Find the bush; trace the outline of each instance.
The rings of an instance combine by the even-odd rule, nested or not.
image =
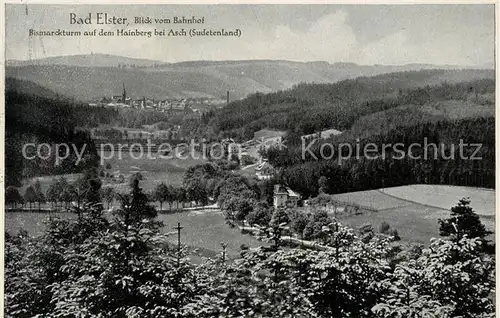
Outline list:
[[[253,164],[257,162],[257,158],[256,160],[254,157],[247,155],[242,155],[241,158],[241,165],[244,166]]]
[[[264,203],[260,203],[246,216],[246,220],[250,226],[251,225],[268,226],[270,221],[271,221],[272,212],[272,208],[270,208]]]
[[[387,234],[388,233],[390,229],[390,225],[386,222],[384,221],[380,224],[379,231],[379,232],[383,234]]]
[[[360,233],[360,234],[373,233],[373,226],[370,224],[365,224],[361,226],[358,229]]]
[[[393,230],[390,230],[388,234],[393,237],[394,242],[395,241],[398,241],[402,239],[400,237],[397,230],[395,229],[391,229]]]

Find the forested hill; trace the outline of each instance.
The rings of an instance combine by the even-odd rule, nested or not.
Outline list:
[[[75,128],[84,126],[93,120],[110,117],[112,110],[101,108],[93,108],[64,99],[50,98],[56,94],[27,82],[19,82],[7,78],[5,101],[5,158],[6,176],[5,181],[6,185],[19,185],[23,178],[51,174],[57,174],[79,172],[91,167],[95,167],[99,161],[96,150],[88,132]],[[70,150],[69,157],[58,165],[55,161],[55,152],[52,148],[48,154],[47,147],[41,147],[45,152],[40,156],[35,156],[36,146],[46,143],[50,145],[59,144],[67,144]],[[81,154],[83,150],[84,159],[76,165],[76,155],[75,146]],[[27,143],[35,146],[26,149],[27,155],[33,159],[23,157],[23,148]],[[34,93],[38,93],[44,96],[26,93],[25,89],[32,89]]]
[[[410,90],[415,90],[405,102],[409,103],[417,99],[427,100],[431,98],[438,98],[442,100],[453,99],[464,94],[485,94],[494,88],[494,70],[422,70],[386,74],[370,77],[361,77],[330,84],[298,84],[291,89],[268,94],[257,93],[239,101],[234,102],[218,112],[204,118],[207,125],[212,127],[216,134],[223,134],[244,139],[249,139],[253,137],[253,133],[263,128],[271,128],[288,131],[298,135],[313,133],[323,129],[332,128],[343,130],[349,129],[357,119],[366,115],[401,105],[401,100],[395,101]],[[450,85],[457,83],[466,83],[456,89],[455,93],[441,90],[430,90],[426,92],[419,92],[417,88],[423,88],[429,86]],[[431,96],[427,94],[442,94],[443,96]]]
[[[422,70],[436,68],[450,69],[454,66],[441,66],[422,64],[398,65],[360,65],[352,63],[300,62],[277,60],[207,61],[196,61],[173,63],[167,63],[159,61],[140,60],[110,55],[95,54],[89,55],[58,57],[29,61],[7,61],[6,76],[32,81],[57,93],[85,101],[121,93],[122,83],[126,84],[128,96],[135,98],[147,97],[156,99],[194,97],[226,98],[226,92],[230,91],[230,100],[238,100],[256,92],[268,93],[291,88],[294,85],[301,83],[332,83],[361,76],[373,76],[379,74],[412,70]]]
[[[399,90],[397,94],[345,103],[349,107],[337,108],[333,115],[326,111],[319,116],[311,119],[311,127],[328,115],[340,125],[342,118],[346,128],[342,134],[329,139],[303,143],[296,132],[292,131],[285,138],[287,147],[281,150],[271,148],[266,155],[273,166],[278,167],[280,181],[287,184],[306,197],[317,195],[321,187],[327,193],[340,193],[419,183],[441,184],[495,188],[495,83],[493,79],[482,79],[453,84],[443,83],[438,85]],[[364,150],[369,143],[372,150],[369,157]],[[427,146],[433,144],[437,152]],[[466,145],[461,151],[460,144]]]

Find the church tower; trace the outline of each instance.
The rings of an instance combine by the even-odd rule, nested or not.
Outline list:
[[[122,100],[122,104],[123,102],[125,105],[126,101],[126,91],[124,83],[123,84]]]

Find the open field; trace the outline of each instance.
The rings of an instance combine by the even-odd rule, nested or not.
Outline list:
[[[173,228],[179,222],[183,228],[181,231],[181,243],[189,246],[190,248],[199,249],[199,252],[195,255],[211,256],[216,255],[221,252],[221,242],[228,242],[227,251],[228,258],[235,258],[239,256],[241,243],[251,247],[261,246],[263,243],[248,235],[241,234],[239,229],[235,228],[230,228],[225,222],[221,212],[218,210],[208,209],[210,210],[189,211],[172,214],[159,214],[158,219],[164,222],[163,232],[168,233],[172,233],[170,237],[172,243],[177,243],[177,236],[176,232]],[[31,235],[36,236],[42,234],[46,227],[44,223],[49,217],[54,216],[62,218],[74,218],[77,216],[72,213],[45,213],[23,212],[10,212],[5,214],[5,231],[11,234],[17,234],[21,228],[25,230]]]
[[[76,214],[63,212],[64,213],[48,213],[26,212],[5,212],[5,232],[13,235],[17,234],[20,230],[25,230],[29,234],[33,236],[37,236],[41,234],[45,231],[46,227],[45,221],[46,221],[51,217],[57,217],[65,219],[76,218]]]
[[[468,187],[437,185],[428,185],[418,184],[400,187],[396,187],[381,189],[380,191],[391,196],[397,197],[401,199],[436,207],[442,208],[448,210],[457,204],[459,199],[465,197],[469,197],[471,201],[471,205],[477,214],[487,216],[495,216],[495,190],[487,189]]]
[[[367,210],[377,211],[394,208],[399,208],[407,206],[412,203],[397,198],[391,197],[377,190],[369,190],[367,191],[363,191],[346,193],[331,195],[333,199],[339,202],[347,204],[351,204]]]
[[[200,153],[196,152],[192,154],[188,153],[181,153],[180,155],[188,158],[184,159],[175,156],[173,152],[171,156],[176,158],[163,158],[153,151],[149,155],[146,147],[142,155],[138,152],[131,153],[127,151],[120,152],[116,151],[114,152],[106,150],[99,153],[105,163],[111,164],[113,170],[120,169],[124,171],[134,171],[139,169],[147,171],[156,172],[168,171],[175,168],[184,170],[191,166],[198,164],[204,163],[207,161],[202,159],[202,155]]]
[[[239,255],[241,243],[250,247],[254,247],[263,245],[263,243],[248,235],[241,234],[239,229],[235,228],[231,228],[226,224],[222,214],[219,210],[202,210],[200,211],[195,211],[172,214],[165,214],[159,215],[159,219],[165,223],[164,231],[169,233],[174,232],[173,228],[178,222],[184,227],[181,231],[181,242],[190,246],[217,252],[221,251],[221,242],[227,242],[227,256],[233,258]],[[177,239],[177,235],[172,234],[171,238],[175,243]]]
[[[108,151],[104,153],[105,157],[109,159],[104,160],[105,164],[109,163],[111,167],[108,172],[116,176],[123,175],[126,181],[122,183],[102,178],[103,186],[111,186],[118,192],[129,192],[129,179],[132,174],[138,172],[142,173],[143,179],[140,184],[144,191],[151,191],[161,182],[174,186],[181,186],[185,170],[190,166],[207,162],[201,159],[190,158],[186,159],[181,159],[177,158],[173,159],[151,159],[147,157],[147,151],[141,158],[136,159],[128,152],[115,152],[113,155]],[[30,185],[34,184],[37,180],[40,181],[42,190],[45,194],[51,183],[56,179],[62,177],[66,178],[70,182],[75,182],[82,174],[66,174],[64,175],[48,176],[36,177],[29,180],[25,180],[19,190],[22,196],[24,195],[26,188]],[[42,205],[42,207],[47,207],[50,205]],[[156,154],[151,155],[156,157]]]
[[[471,201],[471,206],[480,216],[483,223],[490,230],[495,231],[495,191],[488,189],[435,185],[411,185],[406,186],[332,195],[334,199],[347,205],[359,206],[362,213],[357,215],[339,216],[340,221],[349,226],[355,228],[365,224],[371,224],[376,232],[379,228],[381,223],[385,221],[393,228],[397,230],[403,241],[412,241],[424,243],[428,243],[430,238],[439,236],[439,229],[438,220],[449,217],[451,207],[456,205],[461,197],[469,197]]]
[[[133,173],[140,172],[143,177],[141,185],[144,191],[151,191],[161,182],[174,186],[181,186],[185,170],[189,167],[197,164],[201,164],[207,162],[201,159],[190,158],[186,159],[175,158],[171,159],[164,159],[160,158],[152,159],[158,155],[153,152],[149,158],[147,151],[140,158],[136,159],[140,154],[131,154],[127,152],[120,153],[116,152],[113,154],[108,151],[101,154],[106,158],[111,158],[105,160],[106,164],[110,163],[111,167],[109,171],[116,175],[124,175],[125,179],[125,183],[120,183],[105,181],[102,186],[111,186],[115,188],[116,192],[124,192],[128,191],[128,179]]]
[[[387,222],[392,228],[397,230],[402,240],[428,244],[431,237],[439,237],[438,218],[445,218],[449,216],[449,212],[445,210],[414,204],[410,204],[406,206],[388,209],[381,211],[365,211],[361,214],[340,218],[340,222],[356,229],[365,224],[372,224],[374,231],[378,232],[382,222]]]

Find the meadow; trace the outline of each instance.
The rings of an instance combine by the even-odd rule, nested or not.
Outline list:
[[[377,232],[382,222],[386,222],[393,228],[397,230],[402,240],[415,242],[428,243],[430,238],[439,236],[439,227],[438,220],[448,218],[450,214],[451,207],[456,205],[461,198],[466,197],[470,198],[472,207],[480,217],[484,225],[490,230],[495,231],[495,192],[489,189],[436,185],[418,185],[405,186],[347,193],[330,196],[342,205],[360,207],[360,213],[353,215],[345,215],[339,214],[339,220],[348,226],[355,228],[370,223]]]
[[[21,230],[26,231],[29,235],[34,236],[39,236],[45,231],[47,227],[46,222],[51,218],[56,218],[67,219],[76,218],[76,214],[67,212],[54,213],[22,212],[4,212],[5,220],[4,225],[6,234],[16,235]]]
[[[380,189],[381,192],[390,196],[400,198],[400,199],[449,210],[453,206],[455,206],[460,198],[467,197],[471,199],[471,205],[478,215],[487,216],[495,216],[495,191],[491,189],[455,186],[437,185],[429,185],[417,184],[406,186]]]
[[[181,243],[186,244],[191,247],[199,248],[203,253],[203,250],[219,253],[222,251],[221,242],[227,243],[226,253],[229,258],[235,258],[239,256],[240,248],[242,244],[251,247],[256,247],[264,244],[253,237],[249,235],[242,234],[238,228],[232,228],[226,224],[223,216],[220,210],[201,210],[199,211],[194,211],[169,214],[162,214],[158,216],[158,219],[164,222],[164,232],[173,234],[169,237],[173,242],[177,242],[177,237],[176,230],[172,229],[179,223],[183,228],[181,231]]]
[[[407,206],[412,203],[398,198],[389,196],[383,193],[378,190],[368,190],[364,191],[345,193],[333,195],[330,196],[336,201],[343,203],[347,205],[353,205],[363,209],[373,211],[377,211],[394,208],[399,208]]]
[[[114,153],[107,151],[99,153],[105,158],[111,158],[104,160],[104,167],[108,164],[112,167],[108,171],[116,176],[123,175],[126,180],[134,173],[140,172],[143,177],[141,187],[146,191],[152,190],[158,184],[162,182],[174,186],[181,186],[184,173],[188,167],[207,162],[196,157],[185,159],[176,158],[168,159],[157,158],[153,159],[158,154],[152,154],[150,159],[146,153],[137,159],[138,154],[132,154],[128,152]],[[128,182],[120,183],[106,181],[103,185],[114,186],[119,193],[127,189]]]
[[[174,228],[179,223],[183,228],[181,231],[181,244],[187,245],[190,251],[190,256],[196,260],[202,257],[213,257],[220,254],[222,250],[221,242],[227,243],[226,254],[229,259],[238,258],[241,245],[243,244],[249,247],[256,247],[264,244],[253,237],[249,235],[242,234],[238,228],[231,228],[226,224],[221,211],[211,209],[207,210],[188,211],[171,214],[159,214],[157,219],[163,222],[164,226],[162,232],[169,234],[168,240],[175,246],[177,243],[177,232]],[[41,235],[47,227],[46,222],[52,217],[57,217],[65,219],[77,217],[72,213],[47,213],[25,212],[9,212],[5,214],[5,232],[15,236],[21,229],[27,231],[29,235],[36,236]]]
[[[125,193],[129,191],[129,180],[132,174],[139,173],[142,175],[141,186],[145,192],[151,192],[158,184],[162,183],[178,187],[182,185],[184,173],[188,167],[206,162],[206,160],[193,158],[183,159],[178,158],[168,159],[151,159],[147,157],[147,153],[142,157],[137,159],[128,152],[115,152],[113,156],[109,151],[100,154],[109,159],[103,160],[104,168],[108,163],[112,168],[105,170],[116,178],[101,178],[103,187],[109,186],[114,188],[116,192]],[[23,196],[27,187],[39,181],[43,192],[46,193],[49,187],[57,178],[64,177],[70,183],[75,182],[82,174],[65,174],[63,175],[35,177],[24,181],[19,191]],[[118,175],[124,175],[124,182],[118,182]],[[42,204],[41,207],[48,207],[51,205]]]

